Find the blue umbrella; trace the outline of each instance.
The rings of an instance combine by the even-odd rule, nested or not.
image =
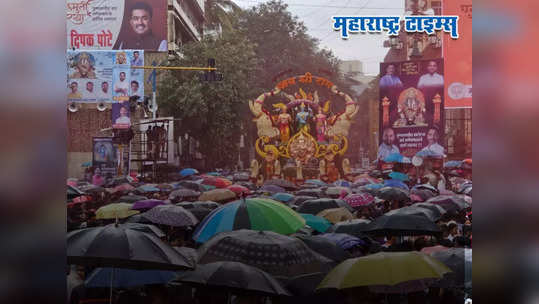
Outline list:
[[[394,171],[389,174],[389,177],[392,179],[399,180],[405,182],[403,181],[408,181],[409,179],[408,175],[403,173]]]
[[[376,190],[384,187],[384,184],[376,183],[378,184],[368,184],[360,187],[362,188],[370,190]]]
[[[449,161],[444,164],[444,168],[459,168],[461,166],[462,162],[463,161],[451,160],[453,161]]]
[[[215,176],[222,176],[220,173],[216,172],[208,172],[210,173],[206,173],[206,175]]]
[[[136,189],[140,192],[144,193],[149,192],[160,192],[160,189],[154,186],[150,185],[143,185],[137,188]]]
[[[403,182],[401,180],[395,179],[389,179],[391,180],[386,180],[385,179],[383,187],[389,187],[400,188],[409,191],[409,187]]]
[[[286,203],[293,199],[295,196],[291,194],[283,192],[281,192],[273,194],[271,198],[278,201],[285,203]]]
[[[200,173],[195,169],[191,168],[187,168],[180,171],[180,175],[183,177],[185,177],[197,174]]]
[[[114,268],[96,268],[85,281],[85,287],[111,287],[111,280],[112,282],[112,287],[116,288],[140,286],[152,284],[165,284],[175,278],[177,272],[173,271],[149,270],[138,270]]]
[[[367,243],[359,238],[353,236],[348,234],[342,233],[327,233],[320,235],[320,236],[327,239],[334,243],[338,246],[346,250],[352,248],[356,246],[367,246]]]
[[[263,185],[260,189],[260,191],[264,192],[275,193],[285,192],[285,189],[281,187],[274,185]]]
[[[343,180],[338,180],[334,182],[333,185],[339,187],[351,187],[351,183],[349,181]]]
[[[327,183],[324,182],[318,179],[309,179],[305,181],[305,183],[310,184],[316,185],[319,186],[327,186]]]
[[[310,214],[304,213],[300,213],[300,214],[305,220],[307,225],[319,232],[322,233],[326,232],[332,225],[328,220],[322,217],[317,216]]]
[[[384,162],[402,162],[403,158],[403,156],[399,153],[390,153],[384,160]]]

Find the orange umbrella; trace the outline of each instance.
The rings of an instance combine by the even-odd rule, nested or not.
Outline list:
[[[203,184],[208,185],[214,186],[217,188],[225,188],[233,184],[232,183],[230,180],[223,178],[213,176],[205,175],[201,177],[203,177]]]

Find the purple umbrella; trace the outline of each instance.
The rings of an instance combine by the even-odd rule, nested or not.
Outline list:
[[[273,185],[265,185],[260,188],[260,191],[264,192],[277,193],[281,192],[285,192],[287,191],[283,188],[279,186]]]
[[[165,204],[164,201],[160,200],[152,199],[145,199],[147,200],[142,200],[135,202],[131,208],[133,210],[144,210],[153,208],[156,206]]]

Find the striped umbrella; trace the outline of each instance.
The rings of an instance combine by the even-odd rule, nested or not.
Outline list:
[[[212,211],[197,228],[193,235],[193,239],[200,243],[204,243],[216,234],[222,232],[242,229],[246,229],[264,231],[273,231],[282,234],[292,234],[305,225],[305,220],[299,215],[286,205],[270,199],[256,198],[249,198],[228,203]]]
[[[175,227],[182,227],[193,226],[198,223],[198,219],[189,211],[179,206],[173,205],[161,205],[153,208],[146,212],[142,214],[143,217],[156,224],[160,224]]]

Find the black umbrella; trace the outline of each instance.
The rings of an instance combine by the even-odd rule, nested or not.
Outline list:
[[[118,202],[133,203],[137,202],[138,201],[145,200],[149,199],[147,197],[138,195],[123,195],[125,196],[121,196],[118,200]]]
[[[323,196],[324,194],[321,188],[315,188],[313,189],[303,189],[295,192],[295,195],[298,196],[310,196],[319,198]]]
[[[264,182],[264,185],[275,185],[283,188],[286,190],[293,191],[299,188],[291,182],[283,179],[271,179]]]
[[[439,205],[437,205],[430,203],[416,203],[411,206],[415,207],[424,208],[431,211],[436,217],[440,218],[447,212],[444,208]]]
[[[313,189],[317,189],[321,187],[322,186],[314,184],[306,183],[301,185],[300,186],[300,190]]]
[[[443,279],[434,285],[437,286],[446,288],[451,287],[456,287],[460,288],[462,287],[471,288],[472,280],[471,274],[472,270],[472,250],[463,248],[450,248],[450,249],[432,253],[431,256],[444,264],[453,271],[445,275]]]
[[[410,194],[414,194],[418,196],[424,201],[428,200],[430,198],[434,197],[438,195],[438,193],[426,188],[413,188],[410,192]]]
[[[147,233],[128,228],[123,225],[111,224],[106,226],[90,228],[72,231],[67,234],[67,260],[68,264],[75,264],[92,266],[97,267],[113,267],[120,268],[176,270],[194,268],[194,266],[187,257],[181,255],[171,247],[152,234]]]
[[[191,283],[219,287],[225,287],[234,289],[254,292],[269,295],[290,296],[291,294],[274,278],[269,274],[257,268],[239,262],[225,261],[215,262],[197,266],[196,270],[180,272],[176,278],[169,284],[186,283]]]
[[[211,201],[199,201],[189,202],[185,201],[187,202],[182,202],[175,204],[178,206],[180,206],[187,209],[193,209],[191,208],[201,207],[206,208],[212,210],[220,206],[218,203]]]
[[[439,227],[433,222],[424,216],[420,215],[411,215],[393,214],[391,215],[382,215],[371,222],[365,231],[365,233],[373,235],[411,236],[418,235],[435,235],[441,232]]]
[[[301,195],[302,196],[296,196],[289,201],[288,204],[291,205],[301,206],[303,203],[304,202],[308,200],[312,200],[317,199],[317,198],[318,197]]]
[[[205,189],[202,185],[193,181],[189,181],[185,180],[183,181],[181,181],[177,184],[180,185],[182,188],[187,189],[188,189],[199,192],[203,192]]]
[[[130,223],[126,223],[122,224],[123,227],[147,233],[152,233],[156,235],[157,237],[161,238],[166,236],[164,232],[160,229],[153,225],[133,222],[128,222]]]
[[[256,190],[256,185],[251,182],[247,181],[240,181],[235,183],[238,185],[240,185],[245,187],[252,191]]]
[[[304,202],[297,210],[298,213],[307,213],[315,215],[322,211],[326,209],[345,207],[347,209],[351,212],[354,212],[353,208],[344,201],[339,199],[335,199],[321,198],[323,199],[308,200]]]
[[[339,263],[351,257],[347,252],[336,244],[327,239],[323,237],[319,236],[305,235],[297,234],[294,236],[302,241],[311,249],[327,258]]]
[[[318,272],[316,273],[307,274],[289,278],[281,278],[279,279],[282,283],[293,295],[298,296],[305,297],[314,294],[317,287],[327,274],[326,272]]]
[[[187,209],[198,219],[199,223],[200,222],[209,214],[210,214],[212,210],[208,208],[201,206],[196,206],[192,208]]]
[[[384,214],[387,215],[399,214],[402,215],[418,215],[423,216],[432,221],[435,222],[439,219],[440,219],[441,215],[438,215],[428,209],[419,207],[410,206],[397,209],[392,210]]]
[[[250,179],[250,175],[247,173],[243,172],[241,173],[235,173],[232,178],[234,182],[241,181],[249,181]]]
[[[189,189],[181,189],[173,191],[172,191],[169,196],[170,201],[181,201],[185,199],[195,198],[199,197],[201,193],[197,191]]]
[[[125,219],[124,223],[133,223],[148,224],[152,224],[152,222],[147,219],[140,214],[135,214]]]
[[[273,275],[289,277],[308,273],[329,271],[331,261],[308,248],[307,245],[298,239],[286,236],[269,231],[260,231],[246,230],[242,229],[228,232],[223,232],[215,236],[208,241],[198,250],[199,264],[204,264],[219,261],[232,261],[241,262],[261,269]]]
[[[389,201],[406,202],[410,200],[409,196],[409,192],[400,188],[392,187],[383,187],[376,192],[376,196],[384,200]]]
[[[431,198],[426,201],[426,203],[431,203],[443,207],[446,211],[451,212],[457,212],[466,208],[470,206],[469,205],[464,199],[457,196],[443,195],[442,196],[438,196]]]
[[[326,231],[327,232],[340,233],[344,233],[349,234],[354,236],[358,236],[363,235],[363,231],[367,228],[371,221],[366,219],[354,219],[347,221],[339,222],[335,224]]]

